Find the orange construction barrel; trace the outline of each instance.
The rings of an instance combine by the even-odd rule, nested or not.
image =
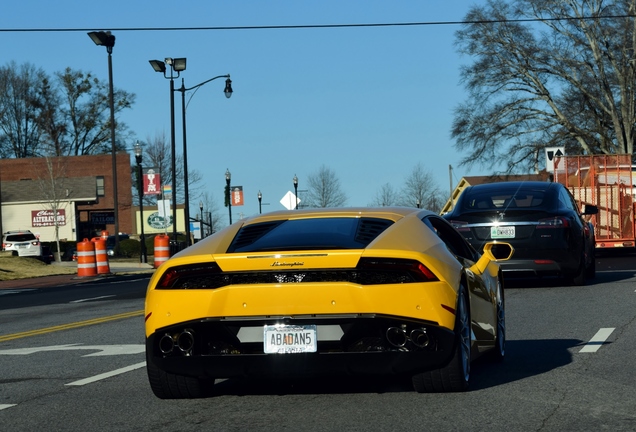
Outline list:
[[[110,270],[107,252],[106,241],[101,237],[95,237],[91,240],[94,244],[95,250],[95,257],[97,272],[99,274],[110,274]]]
[[[154,243],[154,268],[158,268],[162,264],[168,260],[170,256],[170,245],[169,236],[164,234],[160,234],[155,236]]]
[[[78,276],[83,277],[88,277],[97,276],[97,272],[95,256],[95,248],[93,242],[89,241],[87,238],[82,241],[77,243],[77,254],[78,272]]]
[[[109,232],[105,230],[102,230],[100,236],[104,241],[108,241],[107,240],[109,236]]]

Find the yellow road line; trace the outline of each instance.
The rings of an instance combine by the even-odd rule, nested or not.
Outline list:
[[[139,316],[143,316],[144,311],[142,310],[118,314],[84,321],[66,324],[40,329],[7,335],[0,336],[0,342],[38,335],[50,333],[58,331],[82,327],[122,319]]]

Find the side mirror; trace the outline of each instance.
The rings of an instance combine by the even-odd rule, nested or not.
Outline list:
[[[480,258],[474,266],[480,273],[484,273],[489,264],[494,261],[496,262],[501,261],[509,260],[514,253],[514,248],[509,243],[501,242],[489,242],[484,245],[482,256]]]

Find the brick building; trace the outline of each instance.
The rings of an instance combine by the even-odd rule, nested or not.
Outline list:
[[[53,241],[55,237],[55,226],[54,219],[57,218],[60,239],[75,240],[90,238],[104,230],[115,234],[112,154],[100,155],[43,158],[0,159],[0,232],[5,232],[9,230],[28,229],[39,234],[42,241]],[[133,233],[132,185],[130,155],[124,151],[116,154],[118,222],[119,231],[125,233]]]

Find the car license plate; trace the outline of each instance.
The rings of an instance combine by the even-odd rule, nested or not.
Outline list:
[[[316,325],[266,325],[264,328],[264,352],[277,354],[294,353],[317,352]]]
[[[491,228],[491,239],[514,238],[515,236],[515,226],[495,226]]]

